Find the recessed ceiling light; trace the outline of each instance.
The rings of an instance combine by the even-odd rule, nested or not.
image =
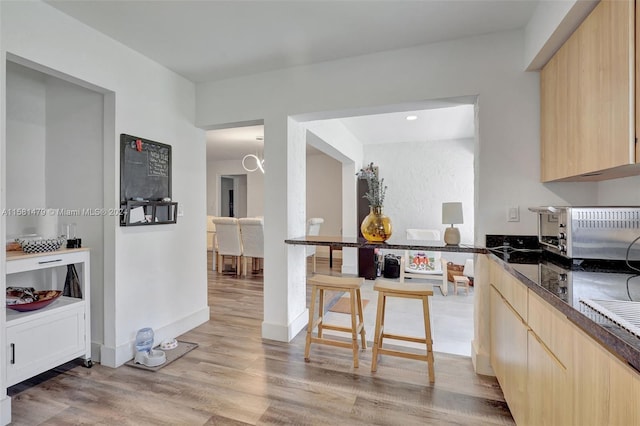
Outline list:
[[[406,120],[411,121],[417,120],[418,117],[415,115],[410,115],[406,117]]]

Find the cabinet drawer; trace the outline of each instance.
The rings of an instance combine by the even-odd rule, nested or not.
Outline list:
[[[6,331],[7,343],[6,385],[10,386],[85,354],[85,309],[84,304],[76,304],[79,306],[59,312],[52,312],[48,315],[30,321],[8,326]]]
[[[528,303],[528,325],[539,338],[560,361],[566,365],[571,357],[571,345],[572,333],[568,326],[568,321],[567,317],[559,313],[558,310],[540,298],[533,290],[529,290]]]
[[[495,262],[490,262],[490,283],[504,298],[524,321],[526,324],[527,320],[527,308],[528,290],[526,286],[508,272],[502,268],[502,266]]]
[[[83,263],[88,262],[88,250],[81,249],[75,252],[66,250],[57,252],[33,254],[31,255],[22,255],[16,258],[8,258],[6,264],[6,273],[9,274],[27,271],[37,270],[70,264]]]

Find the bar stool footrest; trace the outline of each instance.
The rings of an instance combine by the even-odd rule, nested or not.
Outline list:
[[[341,347],[350,349],[354,347],[352,341],[342,341],[331,339],[312,337],[311,339],[311,343],[315,343],[324,344],[331,346]]]
[[[380,336],[385,339],[389,339],[405,341],[424,344],[427,344],[426,338],[413,337],[409,336],[390,334],[384,333]],[[433,342],[428,342],[431,343]]]
[[[378,348],[378,354],[384,354],[409,359],[425,361],[429,361],[430,359],[429,355],[425,354],[417,354],[396,350],[385,348]]]

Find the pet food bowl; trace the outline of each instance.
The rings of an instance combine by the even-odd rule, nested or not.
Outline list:
[[[135,357],[134,361],[139,364],[142,364],[148,367],[155,367],[164,364],[166,361],[166,354],[161,350],[155,350],[153,349],[148,352],[138,352]]]
[[[176,339],[166,339],[168,340],[164,340],[160,345],[160,348],[163,350],[170,350],[176,348],[178,345],[178,343]]]

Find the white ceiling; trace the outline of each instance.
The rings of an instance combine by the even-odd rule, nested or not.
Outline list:
[[[461,106],[444,108],[371,115],[339,119],[351,133],[365,145],[370,144],[382,144],[404,142],[422,142],[468,138],[474,137],[475,126],[474,121],[474,105],[463,105]],[[416,120],[409,121],[405,118],[411,115],[417,116]]]
[[[250,1],[194,0],[44,0],[49,4],[174,71],[195,82],[215,80],[332,60],[382,51],[524,27],[531,17],[539,0],[303,0],[293,1],[257,0]],[[414,122],[403,120],[407,113],[374,115],[341,120],[364,143],[408,142],[416,140],[447,139],[446,135],[438,136],[437,132],[450,131],[454,126],[442,126],[442,118],[425,116]],[[208,159],[239,159],[247,153],[262,152],[261,143],[254,138],[263,131],[260,125],[232,130],[228,129],[207,132],[207,155]],[[467,123],[466,130],[455,130],[467,135],[471,125]]]
[[[207,81],[332,60],[382,51],[524,27],[532,15],[538,0],[398,0],[322,1],[304,0],[292,1],[260,0],[256,1],[188,0],[141,1],[137,0],[44,0],[53,6],[195,82]]]

